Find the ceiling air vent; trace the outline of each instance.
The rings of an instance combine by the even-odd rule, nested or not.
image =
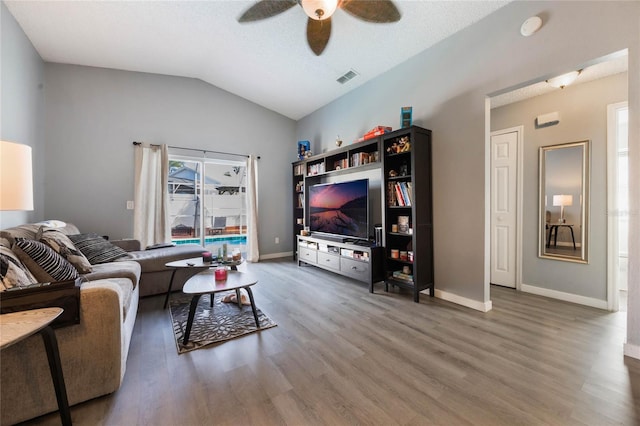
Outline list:
[[[340,77],[336,80],[338,83],[343,84],[352,79],[358,75],[354,70],[349,70],[349,71]]]

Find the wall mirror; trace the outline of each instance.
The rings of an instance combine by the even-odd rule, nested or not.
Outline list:
[[[590,147],[589,140],[584,141],[540,147],[539,152],[539,257],[583,263],[588,263],[589,220],[589,157]]]

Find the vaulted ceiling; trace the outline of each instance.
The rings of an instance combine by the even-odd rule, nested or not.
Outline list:
[[[283,13],[267,19],[249,23],[239,23],[238,19],[255,1],[20,1],[4,2],[42,58],[46,61],[197,78],[293,119],[303,117],[502,7],[510,1],[418,1],[394,0],[402,16],[399,22],[388,24],[375,24],[359,20],[339,9],[333,14],[331,39],[322,55],[316,56],[306,44],[307,17],[301,7],[295,6]],[[343,85],[335,81],[351,69],[358,75]],[[521,23],[513,23],[516,33]]]

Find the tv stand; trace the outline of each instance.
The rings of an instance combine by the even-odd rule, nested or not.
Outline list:
[[[368,283],[370,292],[373,293],[373,283],[384,280],[384,251],[383,247],[371,246],[367,241],[365,245],[344,242],[338,242],[324,238],[297,236],[298,254],[298,266],[305,264],[314,266],[345,276]]]

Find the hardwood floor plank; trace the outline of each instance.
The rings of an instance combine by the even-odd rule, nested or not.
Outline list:
[[[279,326],[178,356],[168,310],[162,309],[163,296],[141,299],[122,388],[113,394],[72,407],[72,418],[75,425],[386,425],[560,425],[565,426],[640,425],[640,361],[623,357],[627,312],[613,313],[498,287],[491,287],[492,311],[483,313],[425,295],[415,304],[410,293],[396,289],[386,293],[379,284],[372,295],[365,284],[311,267],[299,267],[287,258],[247,265],[260,279],[253,289],[257,305]],[[59,424],[59,416],[55,412],[27,423],[49,425]]]

